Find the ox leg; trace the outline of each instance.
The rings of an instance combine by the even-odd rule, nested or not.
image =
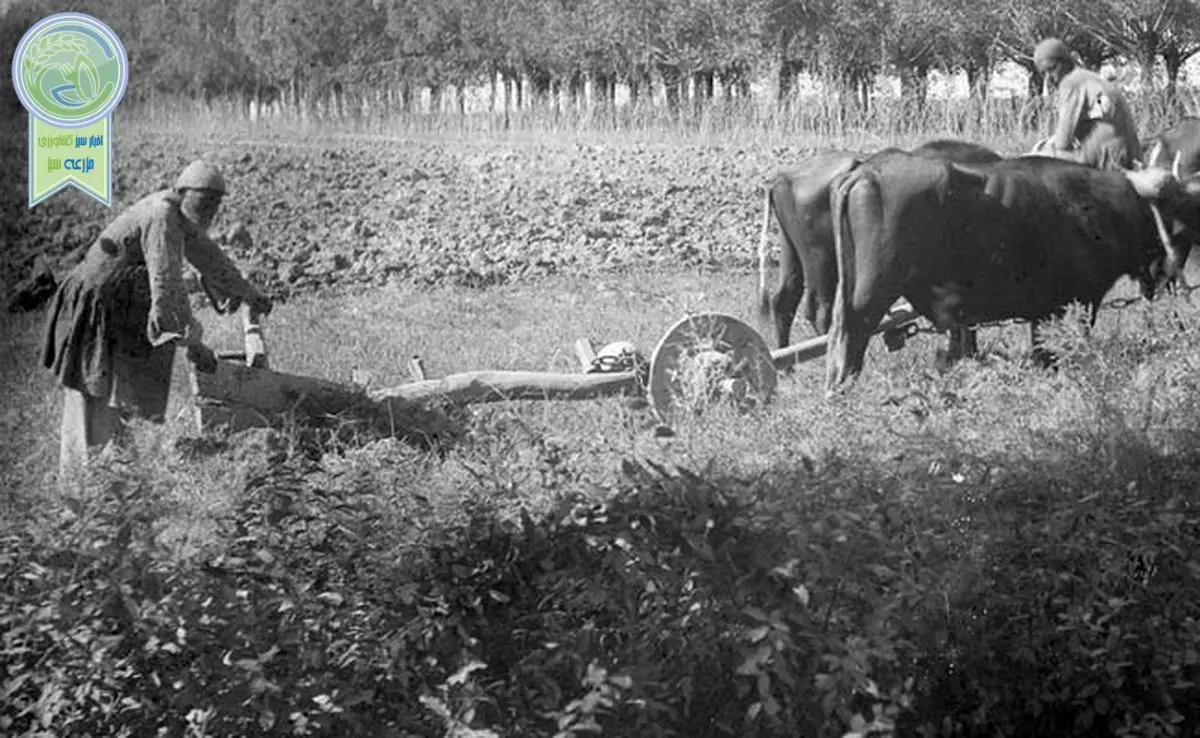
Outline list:
[[[874,331],[888,311],[888,303],[881,307],[872,306],[862,311],[849,310],[844,317],[835,309],[828,336],[829,340],[827,351],[827,378],[826,387],[827,393],[832,393],[853,383],[861,373],[865,360],[865,354]]]
[[[965,358],[972,358],[978,355],[976,330],[961,326],[951,327],[948,332],[946,349],[937,353],[935,365],[939,371],[947,371],[956,363]]]
[[[810,290],[805,292],[804,303],[805,315],[816,335],[826,335],[830,329],[832,318],[832,305],[830,301],[821,299]]]
[[[1190,285],[1188,284],[1187,271],[1196,238],[1196,234],[1190,229],[1186,229],[1176,236],[1175,243],[1181,253],[1181,273],[1167,284],[1167,291],[1172,298],[1172,311],[1176,329],[1180,331],[1188,330],[1187,324],[1183,319],[1180,312],[1180,301],[1191,301]]]
[[[778,288],[770,301],[770,308],[774,324],[778,349],[786,347],[790,344],[790,335],[797,311],[806,287],[806,282],[802,264],[798,256],[795,244],[785,228],[781,228],[777,243],[780,251],[779,278]]]
[[[790,343],[790,334],[801,299],[801,295],[803,291],[803,282],[797,275],[789,274],[785,278],[779,289],[772,299],[772,312],[774,320],[778,348],[786,348]]]

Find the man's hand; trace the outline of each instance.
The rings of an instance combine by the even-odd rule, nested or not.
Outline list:
[[[193,364],[197,370],[206,374],[212,374],[216,372],[217,368],[217,358],[211,349],[201,343],[193,343],[188,346],[186,352],[187,357]]]

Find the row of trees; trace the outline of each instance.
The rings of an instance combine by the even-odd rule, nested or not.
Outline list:
[[[193,0],[183,3],[124,0],[18,0],[3,18],[3,43],[9,58],[18,38],[38,17],[65,9],[87,11],[106,21],[126,43],[133,69],[129,98],[153,92],[295,102],[308,98],[370,93],[385,88],[396,90],[400,106],[411,106],[415,92],[428,88],[435,105],[444,91],[500,80],[506,99],[519,106],[581,96],[587,81],[595,102],[613,98],[619,82],[636,102],[655,89],[673,107],[688,93],[703,102],[722,89],[727,96],[749,96],[749,81],[774,74],[778,96],[786,99],[798,74],[805,71],[859,104],[867,104],[878,73],[898,75],[903,96],[922,102],[931,70],[966,74],[973,95],[984,98],[995,66],[1009,60],[1029,70],[1031,93],[1041,88],[1029,54],[1039,40],[1052,34],[1066,41],[1086,65],[1095,68],[1112,59],[1133,62],[1143,70],[1143,82],[1173,95],[1184,62],[1200,50],[1200,0],[855,0],[351,0]]]

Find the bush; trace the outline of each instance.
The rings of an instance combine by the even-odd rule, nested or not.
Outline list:
[[[865,736],[1183,736],[1200,728],[1199,516],[1188,492],[1200,485],[1200,455],[1196,454],[1192,360],[1177,330],[1159,324],[1134,336],[1089,337],[1065,323],[1047,334],[1062,368],[1040,382],[1053,388],[1076,430],[1033,440],[1044,452],[1035,457],[942,437],[938,448],[881,466],[849,450],[800,465],[784,459],[754,477],[713,466],[692,470],[627,458],[606,498],[582,496],[574,456],[532,428],[476,429],[472,477],[453,508],[433,510],[422,497],[426,458],[406,447],[375,444],[337,457],[304,442],[277,445],[266,471],[245,484],[212,550],[186,560],[159,543],[170,496],[149,478],[110,468],[78,494],[47,502],[42,518],[14,528],[3,541],[1,731],[14,736],[226,735]],[[911,391],[936,400],[936,377],[913,379]]]

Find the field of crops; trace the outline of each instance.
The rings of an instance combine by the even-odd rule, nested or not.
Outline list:
[[[762,204],[759,187],[777,167],[800,161],[817,146],[850,145],[873,149],[889,143],[916,144],[866,135],[853,140],[759,140],[737,137],[628,143],[616,137],[459,137],[449,146],[438,136],[339,135],[328,127],[249,127],[203,138],[165,126],[134,124],[124,133],[118,120],[115,136],[114,208],[169,184],[187,162],[201,155],[221,165],[232,188],[217,228],[234,256],[259,281],[280,296],[327,287],[397,282],[481,286],[562,273],[583,274],[624,266],[753,265]],[[106,221],[104,209],[73,190],[30,212],[22,203],[22,179],[7,182],[6,219],[8,281],[29,274],[38,255],[49,256],[55,268],[91,241]],[[23,140],[10,138],[5,160],[20,161]],[[1004,143],[1015,154],[1026,141]]]
[[[1200,725],[1200,517],[1192,491],[1200,486],[1200,311],[1184,297],[1105,313],[1090,338],[1068,323],[1049,331],[1063,362],[1057,373],[1032,368],[1021,326],[981,332],[982,358],[939,373],[931,360],[941,339],[921,335],[896,354],[873,345],[864,376],[848,397],[823,399],[821,361],[781,379],[777,401],[748,415],[721,408],[662,431],[638,402],[509,403],[449,415],[461,434],[433,452],[376,436],[334,437],[297,428],[201,438],[191,426],[182,359],[167,427],[138,429],[137,456],[102,465],[85,491],[54,487],[60,397],[36,362],[42,312],[11,314],[0,331],[2,539],[0,543],[0,637],[7,660],[0,672],[0,732],[9,735],[240,735],[543,736],[1191,735]],[[276,368],[342,381],[367,375],[375,386],[403,383],[408,357],[421,354],[433,375],[474,368],[574,370],[573,340],[632,340],[645,352],[687,310],[720,310],[754,323],[762,181],[821,146],[915,145],[869,135],[847,140],[727,137],[356,134],[294,126],[181,125],[117,127],[113,212],[71,191],[28,212],[20,177],[5,182],[6,285],[47,268],[63,270],[121,207],[169,182],[196,155],[221,163],[231,189],[216,229],[235,260],[280,300],[266,327]],[[196,298],[212,345],[233,349],[240,329]],[[1030,143],[1017,136],[985,143],[1011,155]],[[6,141],[6,161],[22,157],[20,138]]]

